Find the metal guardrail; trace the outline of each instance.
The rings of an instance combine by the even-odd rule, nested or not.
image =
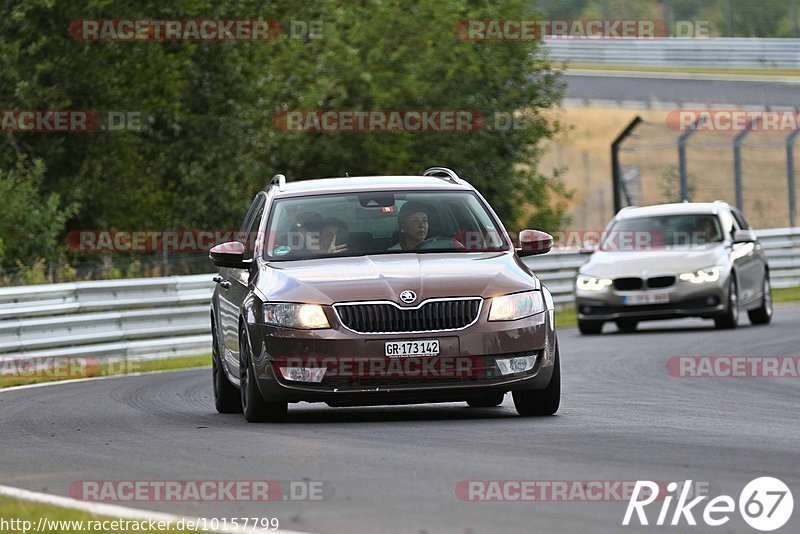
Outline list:
[[[800,39],[767,38],[660,38],[656,39],[546,39],[544,43],[552,59],[580,64],[630,65],[637,66],[676,66],[730,68],[765,68],[800,69]]]
[[[800,227],[760,230],[755,231],[768,259],[772,286],[776,288],[796,287],[800,285]],[[552,292],[555,303],[563,306],[573,302],[573,281],[578,268],[587,261],[591,253],[575,251],[560,251],[541,256],[524,257],[523,261],[534,271],[544,284]]]
[[[46,285],[0,288],[0,354],[9,357],[85,356],[130,358],[135,359],[210,353],[210,321],[209,302],[213,289],[212,274],[177,277],[80,282]]]
[[[176,277],[82,282],[62,284],[0,288],[0,358],[23,358],[57,356],[140,359],[210,353],[210,329],[209,302],[213,289],[212,274]],[[769,259],[774,288],[800,286],[800,227],[756,231]],[[577,270],[588,258],[589,253],[560,251],[541,256],[528,257],[524,260],[552,292],[556,303],[563,306],[572,303],[573,278]]]

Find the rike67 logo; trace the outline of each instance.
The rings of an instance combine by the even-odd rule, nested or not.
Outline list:
[[[667,495],[660,499],[661,505],[655,523],[650,523],[653,519],[652,515],[648,518],[645,508],[659,498],[658,483],[651,481],[637,481],[630,499],[622,524],[626,526],[633,524],[648,525],[697,525],[696,513],[707,526],[722,526],[729,522],[736,511],[737,503],[732,496],[724,495],[718,496],[701,505],[709,496],[703,495],[689,500],[692,481],[688,480],[681,486],[674,482],[667,485]],[[790,489],[781,480],[770,477],[760,477],[749,482],[743,489],[738,498],[738,509],[743,519],[750,527],[759,531],[773,531],[785,525],[792,515],[793,507],[793,498]],[[673,501],[677,502],[671,511]]]

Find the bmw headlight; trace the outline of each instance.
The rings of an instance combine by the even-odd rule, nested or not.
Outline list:
[[[612,285],[612,280],[605,278],[599,278],[586,275],[578,275],[576,282],[576,289],[590,291],[598,291],[603,290]]]
[[[521,319],[545,311],[545,305],[541,291],[530,291],[526,292],[494,297],[492,301],[488,321],[504,321]]]
[[[264,304],[264,323],[271,325],[291,328],[304,329],[320,329],[331,328],[321,305],[313,304],[275,303]]]
[[[720,268],[717,266],[714,266],[687,273],[680,274],[680,280],[690,282],[694,284],[699,284],[709,282],[715,282],[719,280],[720,276]]]

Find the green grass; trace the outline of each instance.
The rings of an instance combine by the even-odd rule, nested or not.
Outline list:
[[[571,307],[566,307],[556,311],[555,318],[555,324],[557,328],[573,327],[577,325],[577,317],[574,308],[570,306]]]
[[[773,302],[793,302],[800,301],[800,287],[795,287],[791,288],[773,288],[772,292],[773,294]]]
[[[0,388],[71,379],[76,378],[85,378],[153,371],[171,370],[205,366],[211,366],[211,354],[199,356],[192,356],[147,360],[122,360],[111,363],[104,363],[97,366],[88,365],[85,372],[76,373],[71,375],[68,373],[64,376],[0,376]]]
[[[789,69],[775,69],[767,68],[759,69],[753,68],[749,69],[743,68],[709,68],[687,67],[660,67],[616,65],[579,64],[569,63],[567,68],[572,69],[606,71],[617,71],[669,73],[712,74],[732,74],[774,76],[800,76],[800,71]]]
[[[147,528],[147,521],[135,521],[144,526],[137,530],[135,526],[127,529],[110,529],[112,525],[108,522],[106,530],[101,530],[87,527],[95,525],[88,521],[120,520],[117,518],[100,516],[76,510],[0,496],[0,518],[5,521],[20,519],[20,523],[12,524],[6,524],[2,532],[23,532],[22,526],[28,526],[28,532],[34,532],[38,525],[40,518],[44,518],[54,521],[83,521],[83,531],[73,523],[72,528],[68,525],[48,525],[43,523],[43,529],[35,532],[39,534],[67,534],[91,532],[141,533]],[[179,530],[174,528],[169,530],[159,530],[156,532],[185,533],[203,531]],[[136,520],[127,520],[129,526]],[[26,525],[23,521],[28,521],[31,523]]]

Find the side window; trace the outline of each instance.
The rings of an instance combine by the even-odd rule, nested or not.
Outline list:
[[[253,256],[254,246],[256,241],[259,223],[264,211],[266,203],[266,195],[260,192],[255,198],[248,211],[243,221],[239,231],[238,240],[244,242],[246,246],[245,259],[251,259]]]
[[[744,216],[739,210],[732,210],[733,217],[734,217],[740,229],[749,230],[751,229]]]

